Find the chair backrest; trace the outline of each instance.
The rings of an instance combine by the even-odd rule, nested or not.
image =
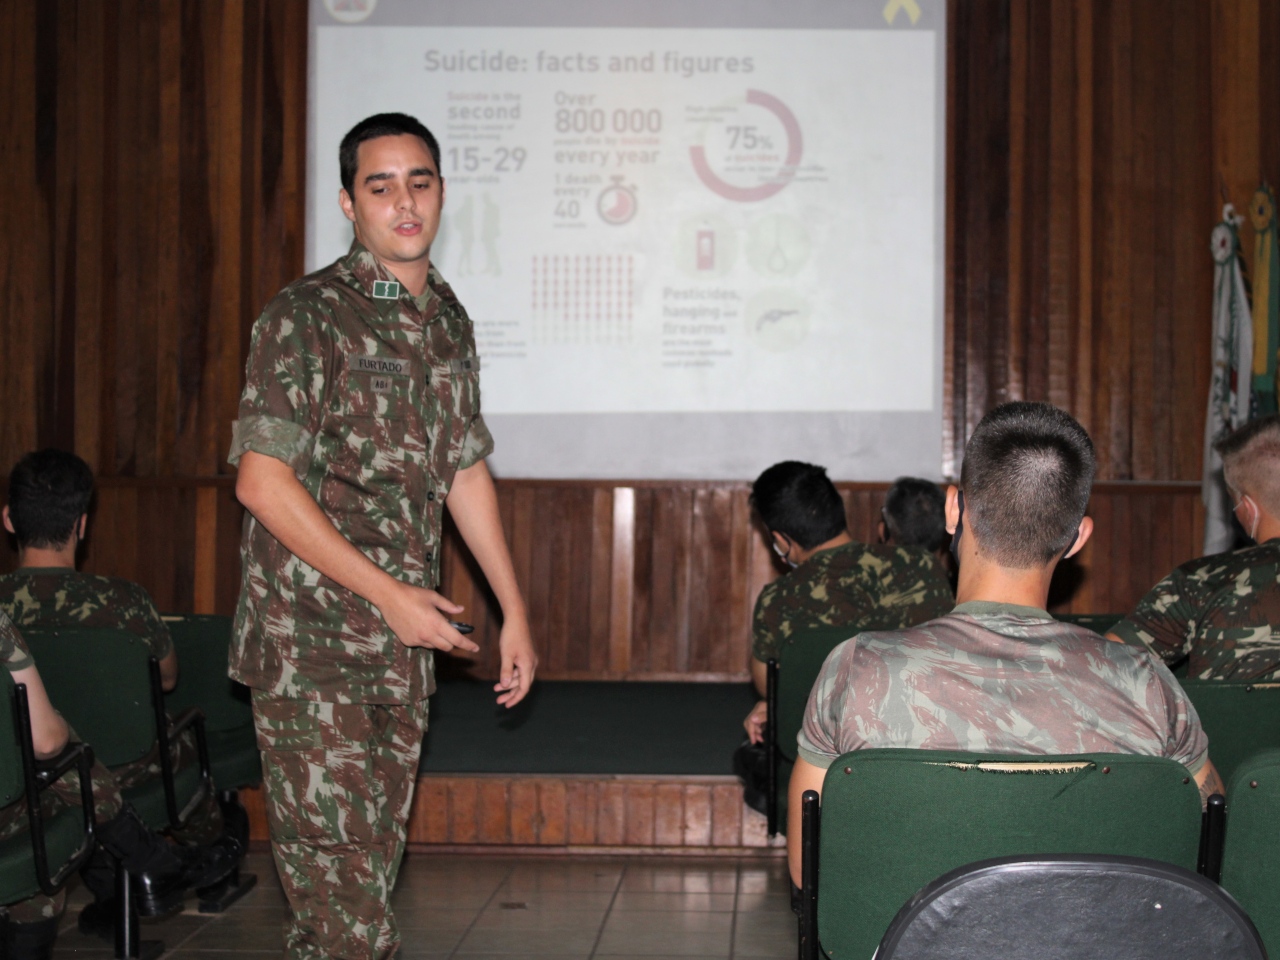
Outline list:
[[[1236,682],[1217,680],[1180,680],[1181,685],[1194,705],[1209,739],[1210,757],[1225,783],[1230,783],[1236,770],[1251,754],[1263,749],[1280,747],[1280,682]]]
[[[204,713],[206,730],[211,733],[252,726],[253,720],[249,689],[228,677],[228,656],[232,630],[232,618],[218,615],[185,615],[165,618],[178,657],[179,677],[177,687],[165,697],[169,711],[176,713],[189,707],[199,707]]]
[[[150,649],[142,638],[128,631],[102,628],[21,628],[52,702],[82,740],[92,745],[95,757],[110,769],[142,758],[155,744],[157,735],[150,683]]]
[[[912,897],[895,918],[881,942],[877,960],[1076,960],[1111,957],[1135,960],[1265,960],[1266,953],[1253,925],[1238,904],[1216,884],[1180,867],[1147,859],[1104,856],[1003,858],[972,863],[939,878]]]
[[[827,626],[797,630],[782,643],[779,651],[778,710],[776,744],[783,756],[792,761],[797,758],[797,736],[800,730],[809,695],[825,660],[835,646],[863,631],[878,628],[868,627],[859,629],[846,626]]]
[[[0,808],[4,808],[22,798],[25,792],[15,694],[15,685],[8,670],[0,669]]]
[[[1111,754],[1054,757],[993,755],[905,749],[871,749],[842,755],[827,770],[822,797],[817,911],[820,944],[830,957],[869,958],[895,914],[908,898],[931,880],[963,865],[991,857],[1048,854],[1105,854],[1145,857],[1195,869],[1202,815],[1197,787],[1182,764],[1161,758]]]
[[[1228,784],[1226,828],[1223,857],[1222,886],[1236,898],[1251,916],[1270,952],[1280,957],[1280,748],[1258,752],[1240,765]]]
[[[1124,618],[1124,614],[1084,614],[1058,613],[1053,616],[1061,622],[1084,627],[1104,636],[1114,625]]]

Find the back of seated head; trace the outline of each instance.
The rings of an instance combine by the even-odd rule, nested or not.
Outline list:
[[[945,496],[936,483],[919,478],[903,477],[896,480],[887,493],[882,515],[892,543],[901,546],[917,546],[932,552],[940,549],[946,537]]]
[[[66,544],[76,531],[78,521],[88,510],[94,483],[92,470],[84,460],[72,453],[51,448],[29,453],[21,458],[10,473],[8,495],[9,520],[20,547],[53,548]]]
[[[964,499],[963,528],[975,534],[981,553],[1002,567],[1017,569],[1041,568],[1061,557],[1074,541],[1087,506],[1096,467],[1095,449],[1086,431],[1069,414],[1049,404],[1018,401],[997,406],[980,421],[966,447],[960,484]]]
[[[774,465],[764,471],[753,484],[750,502],[764,524],[772,532],[781,533],[807,551],[840,535],[846,528],[846,515],[843,501],[823,467],[796,461],[786,461]]]
[[[1247,423],[1216,444],[1216,448],[1223,460],[1225,480],[1229,488],[1238,495],[1247,495],[1253,498],[1261,508],[1273,517],[1280,518],[1280,415],[1272,414]]]

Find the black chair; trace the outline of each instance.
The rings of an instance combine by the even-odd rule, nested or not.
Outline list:
[[[82,743],[70,743],[57,757],[47,761],[35,760],[26,686],[14,683],[8,671],[0,670],[0,773],[0,808],[26,799],[29,831],[0,842],[0,905],[16,904],[41,892],[52,897],[91,856],[95,842],[95,828],[90,770],[94,759],[91,749]],[[65,809],[46,820],[41,810],[40,795],[74,768],[79,776],[81,809]],[[0,923],[0,952],[8,940],[7,915]]]
[[[896,916],[879,945],[875,960],[1092,960],[1105,957],[1140,960],[1266,960],[1266,951],[1251,920],[1231,896],[1209,880],[1175,865],[1148,859],[1095,855],[1006,857],[980,861],[947,873],[915,894]]]

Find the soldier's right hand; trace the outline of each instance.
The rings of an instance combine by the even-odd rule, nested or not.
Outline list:
[[[388,625],[404,645],[411,647],[424,647],[444,651],[458,649],[474,652],[480,651],[478,645],[461,634],[449,623],[449,619],[461,613],[464,608],[454,603],[435,591],[401,583],[379,607]]]

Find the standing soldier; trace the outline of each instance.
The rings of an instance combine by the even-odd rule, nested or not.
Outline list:
[[[286,287],[265,309],[254,330],[230,460],[239,465],[236,493],[248,510],[242,545],[243,576],[230,664],[231,676],[252,688],[274,853],[291,910],[284,946],[288,957],[385,958],[394,954],[400,941],[388,903],[401,860],[433,677],[432,650],[479,649],[449,623],[462,609],[438,593],[442,513],[445,504],[502,606],[500,703],[510,707],[526,696],[537,663],[485,460],[493,442],[480,414],[478,367],[470,319],[428,258],[445,198],[436,139],[420,122],[403,114],[381,114],[358,123],[340,143],[341,208],[354,225],[355,240],[345,258]]]

